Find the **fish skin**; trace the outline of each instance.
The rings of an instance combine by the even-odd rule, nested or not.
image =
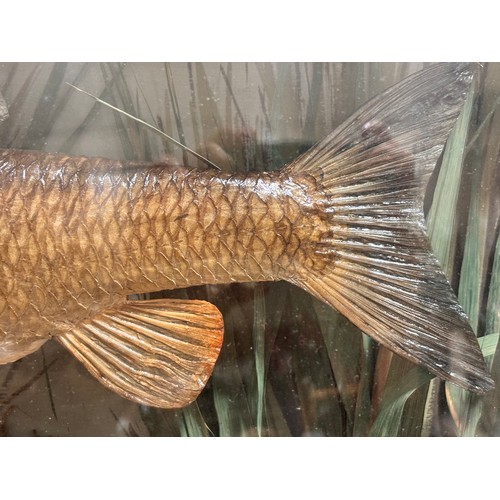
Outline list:
[[[70,338],[82,343],[81,331],[92,331],[94,319],[111,315],[127,305],[127,295],[206,284],[284,280],[298,285],[339,310],[364,331],[395,352],[427,367],[439,376],[476,392],[484,392],[494,387],[472,331],[431,250],[426,235],[422,208],[423,190],[463,103],[472,77],[471,67],[459,65],[438,65],[413,76],[374,99],[319,144],[279,172],[239,175],[40,152],[0,150],[0,362],[10,362],[32,352],[51,337],[56,337],[71,350]],[[192,401],[198,389],[170,401],[142,399],[133,395],[133,381],[129,376],[123,389],[105,379],[106,351],[100,351],[88,369],[110,388],[136,401],[163,407],[177,407]],[[211,362],[194,385],[201,390],[214,364],[221,343],[215,339],[209,346]],[[75,349],[74,353],[85,364],[88,351]],[[189,377],[189,369],[179,379]]]
[[[216,174],[212,172],[151,166],[101,159],[26,151],[0,150],[0,202],[2,209],[0,217],[1,277],[0,344],[8,340],[56,336],[101,311],[121,304],[127,295],[206,284],[278,280],[309,259],[308,241],[316,239],[327,228],[318,210],[313,207],[304,182],[300,183],[281,173],[242,175]]]

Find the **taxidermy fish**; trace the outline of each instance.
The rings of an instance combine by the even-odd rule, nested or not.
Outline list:
[[[216,306],[197,300],[129,300],[132,294],[205,284],[287,280],[334,307],[367,334],[392,351],[469,390],[483,393],[493,386],[475,336],[432,251],[426,234],[422,204],[426,184],[466,98],[473,72],[469,65],[434,65],[410,77],[370,101],[321,142],[278,172],[239,175],[210,171],[18,150],[0,150],[0,363],[10,363],[38,349],[48,339],[55,338],[76,356],[94,376],[109,388],[138,403],[165,408],[182,407],[193,401],[204,387],[217,360],[223,337],[223,320]]]

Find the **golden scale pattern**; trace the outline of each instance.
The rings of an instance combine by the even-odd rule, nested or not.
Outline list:
[[[0,339],[8,335],[45,337],[70,330],[76,324],[120,303],[130,294],[204,284],[274,280],[312,263],[308,253],[308,242],[326,229],[313,200],[308,197],[308,178],[301,179],[300,184],[281,173],[238,176],[116,161],[30,152],[8,152],[0,152],[0,206],[4,207],[0,217],[0,243],[2,254],[6,256],[1,262],[0,313]]]

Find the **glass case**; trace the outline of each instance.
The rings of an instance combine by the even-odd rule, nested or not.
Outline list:
[[[500,116],[497,111],[500,94],[500,63],[474,64],[474,80],[464,108],[436,168],[425,199],[427,228],[435,253],[474,330],[497,388],[479,396],[442,380],[381,346],[337,311],[296,286],[283,281],[204,285],[151,293],[136,299],[203,299],[218,306],[224,319],[224,341],[213,373],[198,398],[184,409],[165,410],[135,403],[112,392],[92,376],[75,357],[54,339],[20,360],[0,366],[0,436],[499,436],[500,354],[497,348],[500,324]],[[76,90],[73,85],[143,121],[148,122],[215,163],[223,172],[241,175],[254,172],[277,171],[333,131],[368,100],[430,64],[418,63],[55,63],[0,63],[0,148],[32,150],[197,167],[206,172],[208,167],[199,159],[137,121]]]

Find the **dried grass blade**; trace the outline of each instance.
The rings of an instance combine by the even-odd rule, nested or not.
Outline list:
[[[150,129],[155,133],[161,136],[166,138],[180,147],[193,155],[205,163],[207,163],[212,167],[220,171],[220,168],[209,160],[204,157],[186,146],[149,123],[142,120],[141,119],[126,112],[121,109],[114,106],[92,94],[71,84],[67,82],[67,84],[74,88],[74,89],[87,95],[95,99],[98,103],[102,104],[135,121],[145,126]]]

